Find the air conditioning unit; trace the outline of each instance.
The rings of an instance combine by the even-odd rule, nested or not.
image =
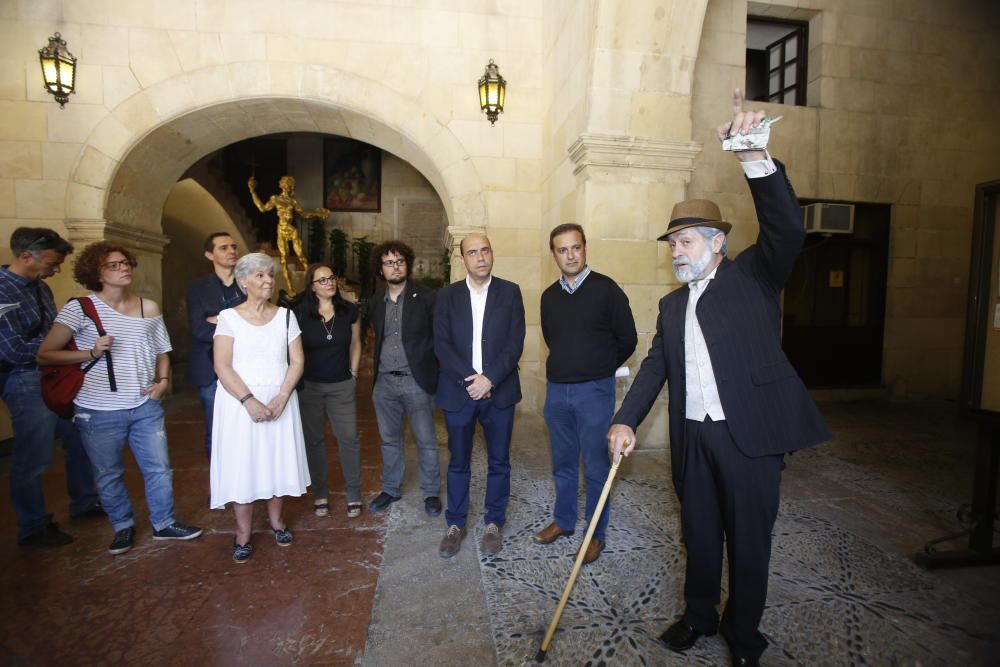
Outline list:
[[[820,202],[801,206],[804,227],[807,233],[844,234],[853,233],[854,217],[854,204]]]

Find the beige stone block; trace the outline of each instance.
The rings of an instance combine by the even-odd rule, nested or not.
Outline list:
[[[65,108],[61,108],[57,105],[50,105],[47,111],[48,119],[47,123],[48,131],[47,137],[49,141],[83,143],[93,129],[108,113],[107,109],[102,105],[67,104]]]
[[[711,63],[741,67],[745,66],[746,58],[745,33],[741,33],[714,31],[706,31],[702,36],[700,48],[701,57]]]
[[[599,259],[602,272],[606,272],[622,284],[657,284],[657,255],[655,242],[596,239],[588,239],[588,258],[593,257]]]
[[[90,144],[103,153],[119,159],[134,140],[138,137],[130,132],[116,116],[110,115],[104,118],[95,128],[88,139]]]
[[[144,88],[179,74],[182,70],[177,54],[167,31],[132,28],[129,32],[129,46],[130,66],[137,79]]]
[[[917,232],[912,229],[900,228],[893,231],[891,244],[892,250],[890,255],[894,258],[915,258],[917,255]]]
[[[502,51],[506,49],[508,42],[508,27],[506,21],[498,21],[484,13],[462,12],[459,16],[459,38],[461,47],[468,50],[491,52]]]
[[[81,153],[82,145],[78,143],[63,143],[47,142],[42,145],[41,151],[42,165],[42,178],[52,180],[69,180],[71,174]]]
[[[30,219],[59,218],[63,216],[66,196],[66,182],[55,180],[15,180],[16,214],[18,218]]]
[[[103,68],[103,89],[104,105],[109,109],[113,109],[125,100],[140,91],[141,89],[130,68],[126,67],[113,67],[109,66]]]
[[[447,126],[457,139],[468,154],[472,156],[483,157],[503,157],[503,135],[504,129],[503,125],[491,126],[487,121],[474,121],[452,120]]]
[[[267,49],[266,36],[262,34],[239,34],[223,28],[227,32],[222,32],[219,36],[224,61],[228,63],[263,60],[267,58]]]
[[[493,192],[484,192],[483,197],[487,207],[490,227],[518,227],[537,228],[541,214],[541,198],[539,193]]]
[[[228,65],[229,76],[234,96],[256,96],[265,94],[270,90],[269,70],[266,62],[239,62]]]
[[[16,209],[15,182],[13,179],[0,179],[0,218],[8,218],[17,215]],[[7,234],[5,238],[9,238],[9,234]]]
[[[0,140],[6,139],[28,141],[44,141],[47,137],[47,119],[48,103],[19,102],[0,101],[0,117],[3,121],[0,125]]]
[[[449,219],[449,224],[458,227],[485,227],[487,222],[485,196],[481,193],[471,193],[451,198],[452,214]]]
[[[471,158],[473,166],[478,174],[484,190],[512,191],[517,190],[517,160],[513,158],[478,158]]]
[[[663,285],[659,284],[626,284],[621,285],[628,298],[638,331],[645,332],[650,339],[655,332],[659,310],[659,300],[671,290]],[[617,281],[622,267],[606,265],[599,257],[594,257],[588,252],[588,261],[596,270],[609,276]],[[644,345],[638,345],[632,360],[642,360],[648,350],[648,342]]]
[[[69,2],[62,2],[62,17],[65,21],[70,23],[93,24],[101,25],[109,23],[109,0],[73,0]]]
[[[191,31],[171,30],[168,34],[182,69],[186,71],[195,71],[207,67],[218,66],[225,62],[221,43],[218,33],[204,33]]]
[[[537,123],[530,124],[506,122],[503,129],[503,153],[505,157],[532,159],[540,159],[542,154],[542,126]]]
[[[26,99],[26,74],[25,67],[22,62],[9,59],[0,59],[0,100],[17,101],[22,101]],[[42,88],[41,81],[38,71],[38,65],[35,61],[35,77],[32,81],[33,87],[36,83],[38,88]]]
[[[458,48],[460,44],[459,32],[460,28],[460,14],[453,12],[442,11],[434,9],[425,9],[420,12],[420,41],[423,46],[433,48]]]
[[[531,159],[517,159],[517,174],[516,189],[525,192],[538,192],[541,188],[541,180],[540,176],[541,164],[541,160]]]
[[[152,27],[171,30],[195,30],[197,26],[197,0],[154,0],[153,18]]]
[[[640,87],[644,54],[635,52],[597,48],[593,52],[593,65],[592,86],[596,89],[634,90]]]
[[[640,88],[645,91],[656,91],[681,95],[690,95],[696,62],[697,60],[668,54],[644,54],[641,66],[641,75]]]
[[[538,229],[510,228],[491,226],[489,230],[489,237],[496,256],[512,256],[527,257],[538,256],[542,251],[546,253],[545,257],[539,258],[543,265],[547,256],[547,234]]]
[[[127,66],[129,62],[129,29],[124,27],[117,27],[105,25],[94,25],[89,21],[80,27],[81,35],[80,52],[78,56],[81,62],[94,65]]]
[[[631,135],[690,141],[692,137],[690,98],[638,91],[633,94],[631,111],[630,130]]]
[[[0,141],[0,178],[13,179],[37,179],[42,178],[41,142],[13,141]]]
[[[142,92],[127,99],[111,113],[133,137],[141,136],[160,123],[160,118],[147,92]],[[114,154],[102,151],[110,155]]]
[[[140,27],[148,27],[153,25],[155,7],[153,2],[137,2],[133,0],[108,0],[108,22],[112,25],[117,26]]]
[[[589,182],[584,186],[583,193],[584,210],[582,218],[578,222],[584,225],[595,237],[637,240],[647,239],[648,203],[647,190],[646,186],[629,183],[607,183]]]
[[[296,96],[300,93],[302,84],[303,67],[300,63],[277,62],[270,62],[268,65],[270,85],[270,92],[273,94],[288,94]]]
[[[74,171],[73,178],[75,182],[102,188],[109,182],[117,164],[115,161],[91,147],[87,147],[84,151],[79,163]]]

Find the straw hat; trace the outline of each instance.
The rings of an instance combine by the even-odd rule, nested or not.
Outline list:
[[[661,241],[666,241],[669,235],[690,227],[703,226],[719,229],[724,233],[728,234],[732,227],[730,223],[723,221],[719,207],[713,201],[702,199],[694,199],[680,202],[673,207],[669,224],[665,233],[657,239]]]

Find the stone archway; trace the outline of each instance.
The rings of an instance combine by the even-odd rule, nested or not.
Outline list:
[[[450,228],[484,228],[488,220],[480,180],[464,147],[446,126],[411,99],[373,80],[324,66],[289,63],[247,62],[216,66],[188,72],[145,88],[117,106],[88,136],[66,192],[67,227],[73,240],[81,243],[112,237],[150,256],[156,265],[168,239],[160,233],[162,208],[171,187],[191,164],[212,151],[245,138],[277,132],[318,132],[350,137],[377,146],[409,162],[429,180],[444,205]],[[159,293],[159,285],[146,285],[148,291]]]

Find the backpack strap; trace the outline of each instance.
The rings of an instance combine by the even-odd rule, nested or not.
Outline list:
[[[80,305],[84,313],[94,324],[100,338],[107,335],[93,302],[89,297],[77,297],[76,299]],[[112,358],[110,349],[104,352],[104,356],[106,361],[110,391],[117,392],[117,387],[114,374]],[[83,370],[84,373],[88,372],[98,361],[99,357],[87,365]]]

